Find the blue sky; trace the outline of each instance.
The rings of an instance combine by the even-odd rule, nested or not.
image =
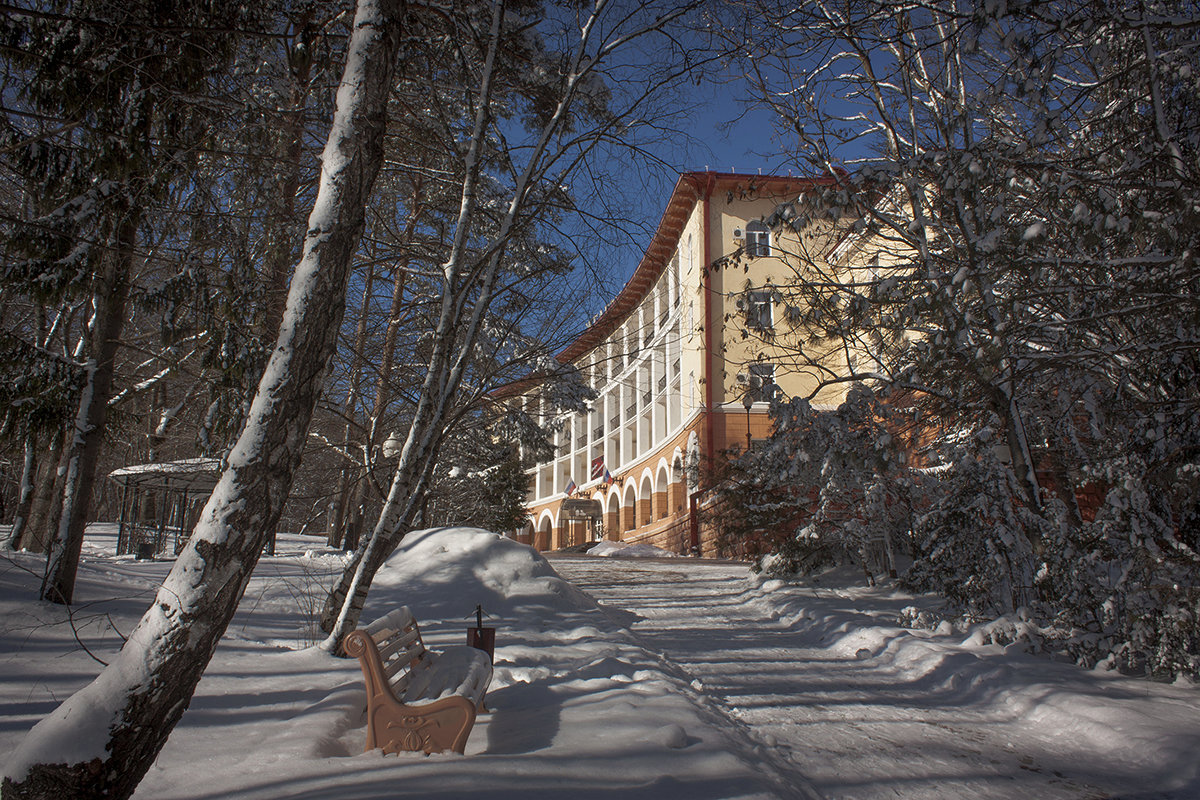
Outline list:
[[[620,186],[610,188],[620,199],[620,213],[628,217],[620,232],[589,255],[603,264],[598,269],[609,290],[604,296],[592,298],[585,311],[589,315],[597,312],[625,282],[636,267],[660,219],[678,174],[685,171],[712,171],[757,174],[786,173],[795,169],[784,155],[773,124],[772,114],[760,108],[747,108],[741,99],[743,90],[738,81],[688,86],[693,96],[684,100],[689,112],[676,122],[679,132],[647,147],[661,163],[650,167],[617,148],[611,155],[605,169],[618,175]]]
[[[690,151],[683,169],[699,171],[709,170],[727,172],[756,173],[786,172],[789,166],[781,151],[773,125],[773,114],[760,108],[746,109],[741,101],[739,86],[730,83],[696,88],[697,93],[711,95],[705,105],[698,108],[694,120],[693,135],[702,141]]]

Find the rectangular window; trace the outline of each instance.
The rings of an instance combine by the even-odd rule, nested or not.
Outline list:
[[[755,291],[748,294],[746,305],[747,326],[752,329],[765,330],[773,330],[773,306],[771,292],[765,291]]]
[[[752,400],[756,402],[763,402],[770,401],[775,396],[777,389],[775,382],[775,365],[771,363],[760,363],[749,364],[749,383],[748,392]]]
[[[745,230],[746,241],[745,250],[747,256],[751,258],[771,256],[770,234],[768,227],[761,221],[754,220],[747,223]]]

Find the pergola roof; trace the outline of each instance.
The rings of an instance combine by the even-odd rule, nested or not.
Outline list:
[[[221,474],[221,460],[216,458],[201,457],[170,462],[152,463],[126,466],[113,471],[109,475],[110,479],[122,486],[143,489],[158,489],[178,491],[185,491],[190,494],[200,494],[210,492],[216,484]]]

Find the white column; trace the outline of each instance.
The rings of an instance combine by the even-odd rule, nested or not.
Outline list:
[[[650,395],[649,410],[649,433],[647,445],[647,452],[657,445],[657,419],[658,406],[656,398],[657,382],[657,375],[659,368],[658,349],[655,347],[650,350],[647,367],[648,375],[648,391]]]

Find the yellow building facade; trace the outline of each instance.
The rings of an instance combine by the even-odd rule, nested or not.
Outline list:
[[[708,478],[722,454],[770,434],[769,403],[772,393],[810,396],[821,376],[796,366],[784,309],[771,286],[793,277],[786,259],[800,241],[783,241],[763,223],[781,203],[792,201],[824,179],[703,172],[681,174],[653,238],[629,281],[585,331],[557,357],[576,366],[598,394],[587,412],[560,419],[553,458],[532,467],[528,507],[531,523],[516,536],[542,550],[559,549],[597,539],[650,544],[679,553],[716,555],[716,542],[702,521]],[[817,404],[837,404],[842,390],[836,388],[816,394]],[[837,241],[830,235],[813,246],[835,253]],[[838,370],[837,353],[831,353],[822,368]]]

